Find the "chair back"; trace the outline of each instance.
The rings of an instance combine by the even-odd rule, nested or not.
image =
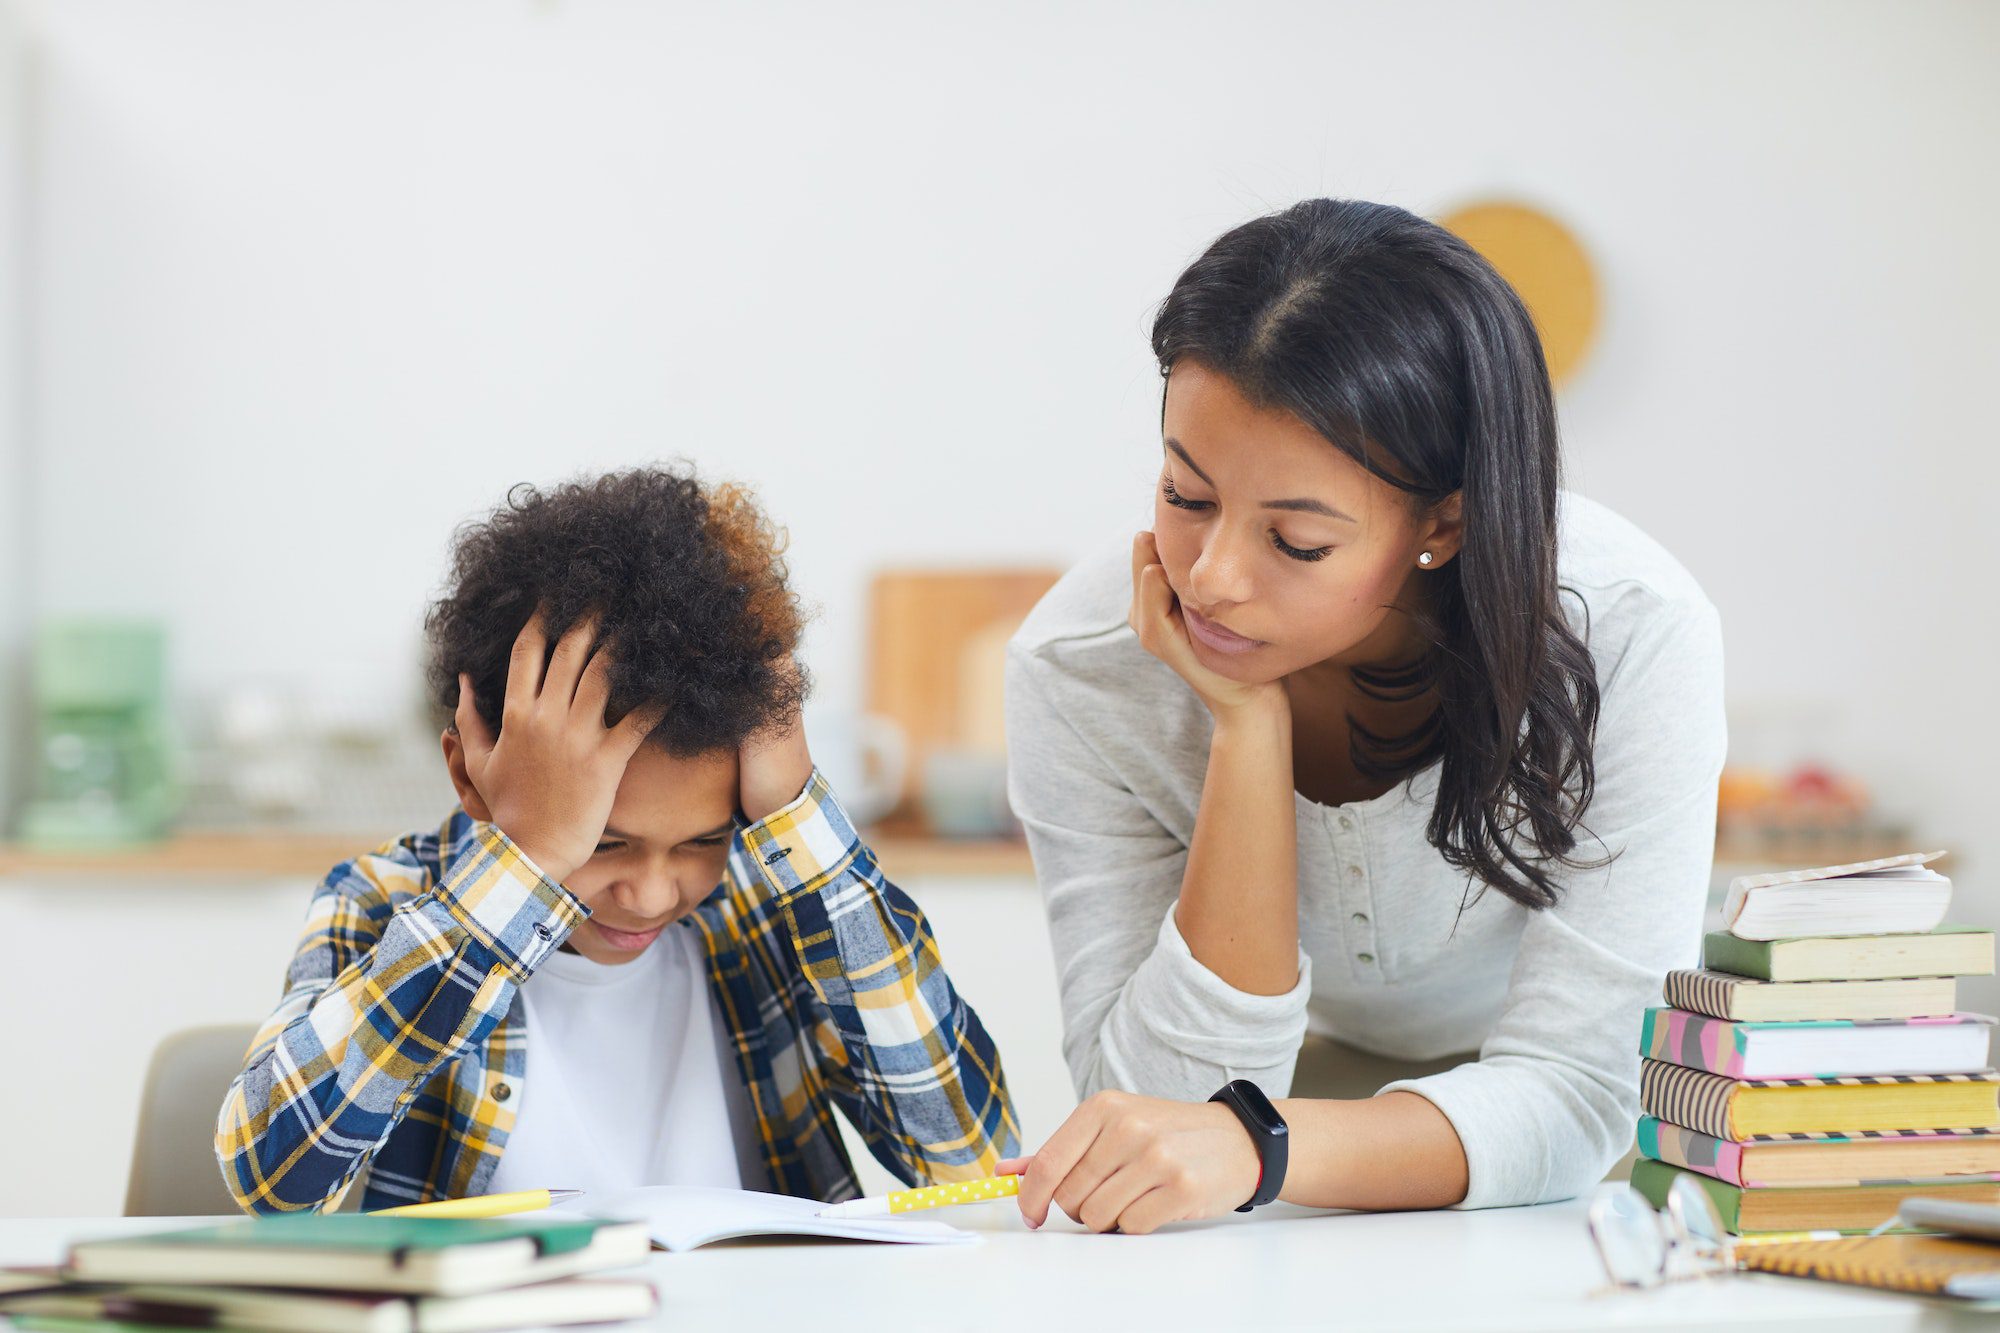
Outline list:
[[[194,1216],[239,1215],[243,1212],[226,1188],[213,1148],[216,1121],[231,1081],[243,1067],[244,1057],[258,1028],[253,1024],[207,1026],[182,1030],[166,1037],[154,1052],[146,1076],[124,1210],[127,1216]]]

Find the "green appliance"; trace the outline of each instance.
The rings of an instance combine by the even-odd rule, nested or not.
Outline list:
[[[157,622],[100,619],[69,619],[44,622],[34,644],[31,689],[37,737],[33,795],[23,810],[19,832],[24,843],[45,848],[88,849],[139,843],[164,837],[174,812],[166,686],[166,632]]]

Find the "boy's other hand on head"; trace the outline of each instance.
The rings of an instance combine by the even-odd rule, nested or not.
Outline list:
[[[799,798],[812,774],[813,765],[801,718],[793,716],[789,721],[753,732],[739,746],[740,804],[745,817],[754,824]],[[784,669],[796,675],[798,667],[788,658]]]
[[[542,612],[538,610],[516,637],[509,663],[501,725],[497,739],[476,708],[470,677],[460,674],[455,723],[469,794],[461,788],[469,814],[498,826],[550,879],[562,881],[591,857],[603,833],[628,762],[662,718],[660,707],[636,709],[612,727],[604,722],[610,695],[609,656],[596,641],[597,619],[588,616],[569,628],[550,653]]]

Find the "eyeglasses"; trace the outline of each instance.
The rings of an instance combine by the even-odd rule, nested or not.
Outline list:
[[[1606,1273],[1616,1288],[1644,1288],[1687,1277],[1701,1277],[1735,1268],[1734,1243],[1708,1194],[1691,1177],[1677,1176],[1668,1190],[1663,1210],[1656,1212],[1639,1192],[1627,1184],[1600,1185],[1587,1208],[1588,1228]]]

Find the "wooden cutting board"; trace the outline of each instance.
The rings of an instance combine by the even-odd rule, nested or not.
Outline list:
[[[925,755],[941,747],[1004,755],[1004,650],[1006,642],[1063,571],[1052,567],[949,571],[886,571],[877,575],[871,587],[867,709],[895,721],[909,737],[911,759],[906,798],[919,782]]]

